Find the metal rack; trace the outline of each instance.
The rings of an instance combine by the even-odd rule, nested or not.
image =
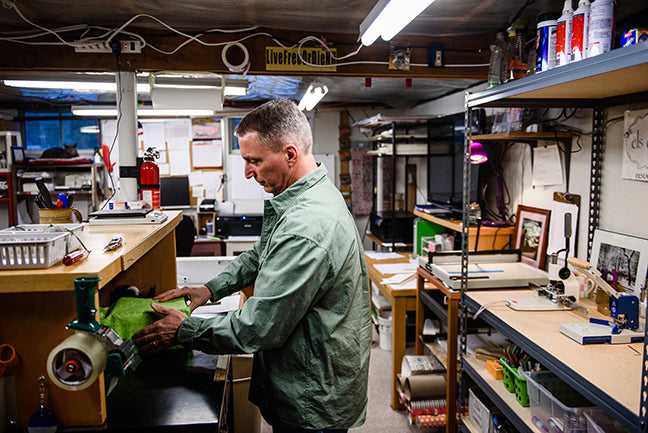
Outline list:
[[[638,44],[517,80],[495,88],[473,94],[467,94],[465,102],[466,134],[464,145],[464,205],[462,239],[462,267],[460,319],[460,353],[465,354],[466,344],[467,311],[469,306],[466,298],[468,259],[468,230],[467,211],[469,202],[470,166],[470,122],[473,108],[480,107],[584,107],[593,109],[593,126],[588,226],[588,259],[590,254],[594,231],[598,227],[600,206],[600,177],[603,165],[605,107],[647,100],[648,94],[648,44]],[[554,371],[559,372],[562,379],[633,432],[646,432],[648,424],[648,333],[644,339],[642,382],[642,392],[639,414],[632,413],[629,409],[603,394],[589,383],[583,383],[577,376],[571,375],[569,367],[545,354],[543,349],[521,335],[509,335],[515,342],[522,342],[526,350]],[[462,362],[462,369],[470,374],[475,371],[468,363]],[[506,333],[506,323],[491,323],[498,329]],[[530,431],[522,422],[515,422],[520,431]],[[460,399],[466,395],[462,380]]]

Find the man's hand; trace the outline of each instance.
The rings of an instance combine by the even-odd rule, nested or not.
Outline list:
[[[174,345],[177,344],[177,332],[180,325],[187,316],[187,315],[175,309],[163,307],[156,303],[151,303],[151,307],[157,312],[166,315],[163,318],[140,330],[133,335],[132,340],[141,353],[147,353],[154,354]]]
[[[190,302],[190,311],[193,313],[194,309],[210,300],[212,295],[211,291],[205,286],[184,286],[184,287],[171,290],[163,293],[153,298],[154,299],[162,302],[185,296],[189,298]]]

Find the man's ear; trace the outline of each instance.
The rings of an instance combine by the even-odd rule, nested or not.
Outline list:
[[[285,154],[287,158],[288,163],[292,165],[293,164],[295,164],[298,160],[299,156],[299,152],[296,146],[297,145],[291,144],[293,143],[288,143],[285,147]]]

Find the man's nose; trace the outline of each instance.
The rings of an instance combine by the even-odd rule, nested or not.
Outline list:
[[[252,165],[247,162],[246,161],[244,168],[244,174],[246,179],[250,179],[250,178],[254,177],[255,174]]]

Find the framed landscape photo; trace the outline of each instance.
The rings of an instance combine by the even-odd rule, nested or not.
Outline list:
[[[626,292],[639,296],[647,275],[648,263],[648,239],[641,238],[597,229],[594,234],[591,257],[591,262],[602,274],[602,278],[606,280],[613,288],[622,289]]]
[[[523,205],[518,205],[514,236],[514,249],[521,249],[521,261],[537,268],[544,269],[546,254],[550,216],[551,211],[546,209],[537,208]]]

